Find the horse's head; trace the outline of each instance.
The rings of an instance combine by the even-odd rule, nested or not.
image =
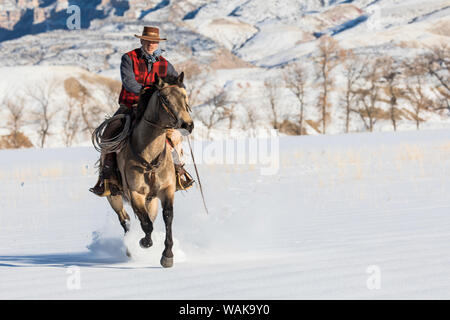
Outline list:
[[[188,99],[186,91],[183,86],[184,72],[182,72],[178,77],[168,82],[165,81],[155,74],[155,85],[158,90],[154,93],[157,95],[160,106],[160,121],[163,121],[165,125],[177,129],[183,129],[190,133],[191,133],[194,127],[193,121],[189,113],[191,110],[188,104]]]

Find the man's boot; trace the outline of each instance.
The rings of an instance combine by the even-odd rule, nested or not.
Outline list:
[[[189,173],[183,168],[184,164],[183,165],[179,164],[173,164],[175,165],[176,179],[176,191],[181,190],[186,190],[190,188],[193,184],[195,181]]]
[[[99,196],[103,197],[111,195],[111,187],[110,189],[111,177],[115,168],[115,153],[107,153],[105,157],[99,176],[99,178],[95,186],[88,190]]]
[[[103,174],[101,172],[98,179],[98,180],[95,186],[89,189],[89,190],[98,196],[103,197],[111,195],[110,189],[109,186],[109,179],[105,178]]]

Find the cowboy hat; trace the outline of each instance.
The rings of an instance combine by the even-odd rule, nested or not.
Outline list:
[[[152,27],[144,26],[144,28],[141,36],[135,34],[135,37],[145,40],[152,41],[164,41],[168,39],[164,38],[160,38],[159,35],[159,29],[156,27]]]

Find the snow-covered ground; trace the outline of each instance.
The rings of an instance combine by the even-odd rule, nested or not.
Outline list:
[[[138,247],[137,242],[141,235],[139,224],[132,214],[132,231],[124,238],[115,214],[104,199],[97,198],[86,190],[96,181],[94,165],[98,154],[91,148],[0,150],[0,299],[136,298],[141,299],[237,299],[360,298],[364,299],[425,298],[450,299],[450,130],[437,130],[320,136],[283,137],[271,141],[272,158],[280,167],[271,174],[262,174],[265,165],[212,163],[217,145],[197,142],[194,146],[210,215],[204,212],[199,191],[195,188],[186,193],[177,193],[174,210],[175,266],[165,270],[158,264],[163,247],[164,228],[161,214],[157,219],[153,237],[155,245],[147,251]],[[125,254],[126,245],[134,256],[130,260]],[[229,140],[227,146],[238,146],[238,141]]]

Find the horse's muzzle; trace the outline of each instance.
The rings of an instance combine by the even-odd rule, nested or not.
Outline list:
[[[194,124],[193,121],[189,122],[183,122],[180,128],[183,129],[187,130],[189,133],[193,133],[192,132],[194,128]]]

